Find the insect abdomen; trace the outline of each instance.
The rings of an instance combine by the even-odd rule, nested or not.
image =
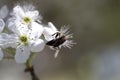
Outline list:
[[[57,47],[64,43],[66,41],[65,36],[62,36],[62,37],[55,39],[52,40],[46,43],[46,44],[50,46]]]

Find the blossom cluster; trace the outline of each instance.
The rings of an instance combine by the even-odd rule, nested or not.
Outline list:
[[[48,22],[48,24],[47,25],[43,24],[41,14],[40,16],[38,9],[37,11],[33,5],[23,5],[17,4],[17,5],[13,7],[12,12],[11,10],[9,14],[9,11],[7,7],[8,6],[3,6],[0,10],[0,59],[1,61],[4,57],[4,54],[3,49],[11,48],[15,50],[13,54],[14,54],[14,58],[17,63],[25,63],[29,58],[31,53],[37,53],[42,51],[46,45],[50,47],[51,49],[56,50],[55,55],[56,58],[57,56],[57,55],[62,46],[65,47],[71,48],[74,43],[71,39],[72,38],[72,34],[69,34],[69,28],[65,27],[65,26],[63,27],[59,30],[54,26],[52,22]],[[5,31],[6,27],[9,31],[9,33]],[[7,18],[6,22],[4,22],[6,16]]]

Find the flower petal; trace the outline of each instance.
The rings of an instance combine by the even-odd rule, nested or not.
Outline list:
[[[4,18],[3,19],[7,16],[9,11],[6,5],[4,5],[0,10],[0,18]]]
[[[26,16],[27,16],[34,20],[38,18],[39,14],[40,13],[36,10],[37,11],[30,11],[26,12]]]
[[[9,41],[10,36],[9,35],[5,33],[1,33],[0,36],[0,47],[5,48],[9,47],[10,45],[9,46],[10,39]]]
[[[3,20],[4,19],[0,19],[0,34],[2,32],[5,26],[5,24]]]
[[[17,63],[25,63],[29,57],[30,56],[30,52],[27,46],[21,45],[17,47],[16,50],[15,59]]]
[[[23,34],[28,32],[28,28],[27,25],[23,24],[18,20],[15,20],[15,18],[11,18],[7,21],[9,30],[18,35]]]
[[[50,22],[48,22],[48,27],[44,27],[44,28],[43,34],[45,38],[48,42],[49,41],[51,40],[55,37],[51,35],[56,34],[54,33],[58,32],[55,26]]]
[[[13,10],[13,11],[12,15],[16,16],[18,19],[20,18],[24,18],[22,17],[26,15],[25,14],[22,8],[20,8],[22,7],[18,5],[14,7]]]
[[[7,21],[7,25],[9,26],[7,26],[10,31],[15,32],[15,18],[11,17],[13,18],[9,18]]]
[[[18,42],[18,36],[15,34],[10,34],[9,36],[8,45],[13,48],[16,48],[17,47],[19,43]]]
[[[3,53],[0,47],[0,60],[4,59],[3,58]]]
[[[39,52],[43,50],[45,46],[45,42],[41,39],[37,39],[39,40],[33,41],[30,43],[30,48],[32,52]]]
[[[32,29],[31,36],[33,38],[38,38],[42,35],[43,31],[44,30],[42,25],[35,22],[32,22],[31,24],[32,28],[30,29]]]
[[[18,20],[17,20],[13,17],[11,18],[9,18],[7,22],[8,26],[8,29],[14,33],[17,34],[19,34],[23,32],[23,30],[28,30],[27,25],[23,24]]]
[[[54,32],[51,28],[45,27],[44,28],[43,34],[46,40],[49,41],[53,39],[53,36],[52,35],[57,32]]]
[[[52,22],[48,22],[48,25],[52,30],[54,32],[58,31],[56,27],[54,26]]]

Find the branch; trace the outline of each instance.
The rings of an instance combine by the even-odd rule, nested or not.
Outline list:
[[[35,75],[35,71],[33,67],[33,66],[30,67],[25,69],[25,72],[29,72],[32,78],[32,80],[40,80],[36,74]]]

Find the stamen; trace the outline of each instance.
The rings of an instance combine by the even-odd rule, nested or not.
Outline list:
[[[30,22],[30,18],[28,17],[26,17],[23,19],[25,23],[29,23]]]
[[[26,44],[27,44],[28,40],[27,36],[20,36],[19,39],[21,43]]]

